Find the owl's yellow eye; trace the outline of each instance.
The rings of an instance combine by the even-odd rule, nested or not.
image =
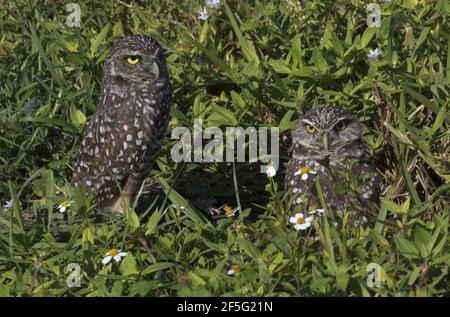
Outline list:
[[[127,58],[127,62],[132,65],[135,65],[139,63],[140,61],[140,57],[138,56],[130,56],[128,57]]]
[[[339,121],[336,125],[336,129],[339,131],[343,131],[347,126],[346,122],[344,121]]]
[[[313,126],[309,124],[308,124],[304,126],[306,127],[305,128],[307,132],[307,133],[312,134],[316,131],[316,128]]]

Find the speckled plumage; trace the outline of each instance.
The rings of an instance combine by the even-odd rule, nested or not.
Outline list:
[[[348,111],[340,107],[324,107],[311,110],[305,113],[300,119],[292,134],[293,154],[288,166],[285,181],[285,188],[289,193],[289,197],[292,202],[292,210],[297,209],[308,212],[311,205],[319,205],[315,185],[316,177],[318,179],[328,207],[339,213],[346,209],[352,211],[353,221],[358,221],[363,215],[367,217],[372,213],[373,208],[378,202],[381,186],[381,178],[372,164],[368,150],[362,138],[363,128],[357,119]],[[298,172],[301,167],[307,167],[311,171],[306,179],[302,179],[302,175]],[[351,180],[344,177],[345,174],[350,175]],[[307,201],[309,206],[301,206]],[[355,180],[355,185],[350,183]]]
[[[144,180],[148,175],[159,152],[169,120],[169,110],[171,99],[171,89],[164,55],[157,41],[149,36],[140,35],[125,37],[116,43],[111,50],[104,63],[102,77],[102,89],[97,108],[89,123],[81,144],[80,153],[74,168],[73,182],[75,186],[84,184],[88,191],[94,191],[94,197],[100,208],[106,211],[123,212],[123,207],[129,205]],[[138,57],[139,61],[135,66],[126,61],[131,57],[134,59]],[[119,187],[123,193],[121,197]]]

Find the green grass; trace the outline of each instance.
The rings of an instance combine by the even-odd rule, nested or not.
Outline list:
[[[382,4],[381,28],[366,28],[366,2],[362,1],[221,1],[220,9],[211,11],[206,23],[196,19],[203,2],[198,0],[145,1],[149,4],[128,6],[123,0],[101,5],[95,0],[81,2],[81,28],[69,28],[65,24],[68,13],[63,5],[42,5],[40,0],[28,1],[3,1],[0,5],[0,177],[0,204],[13,199],[13,208],[0,208],[0,296],[108,296],[112,295],[171,296],[302,296],[313,295],[350,296],[440,296],[449,294],[448,268],[450,263],[448,236],[450,186],[449,89],[450,80],[449,3],[444,0],[435,1],[403,0]],[[141,33],[155,35],[166,51],[174,95],[170,129],[180,125],[192,127],[194,118],[203,118],[204,125],[279,126],[282,134],[280,170],[273,180],[260,173],[258,164],[175,164],[170,157],[172,141],[168,138],[147,184],[160,184],[159,196],[143,214],[130,210],[125,217],[99,214],[86,195],[68,184],[85,124],[97,107],[101,64],[112,44],[122,35]],[[339,105],[351,110],[366,127],[365,138],[386,181],[379,215],[368,228],[354,227],[330,212],[310,230],[297,232],[289,224],[283,189],[284,170],[289,156],[289,133],[300,113],[317,105]],[[208,206],[220,207],[224,204],[244,209],[236,217],[213,219],[204,213]],[[376,263],[382,266],[382,287],[367,287],[367,264]],[[66,283],[68,263],[79,263],[82,272],[81,287],[69,288]],[[101,265],[102,258],[111,247],[129,252],[119,264]],[[55,207],[66,198],[74,201],[65,214],[59,213]],[[368,50],[379,47],[383,53],[377,61],[367,58]],[[226,273],[234,263],[241,267],[238,273],[229,277]]]

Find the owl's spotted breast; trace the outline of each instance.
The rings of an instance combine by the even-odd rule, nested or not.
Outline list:
[[[292,133],[293,139],[293,153],[288,165],[285,181],[285,186],[291,206],[291,211],[309,213],[314,207],[320,205],[317,195],[317,181],[323,194],[327,207],[339,213],[345,210],[352,211],[352,221],[356,223],[357,217],[370,215],[377,204],[381,189],[381,177],[372,164],[368,150],[362,139],[362,128],[358,121],[346,110],[336,107],[325,107],[308,112],[302,117]]]
[[[95,192],[95,200],[102,210],[123,212],[123,206],[129,206],[137,191],[146,177],[149,173],[161,147],[169,119],[169,108],[171,100],[171,89],[164,58],[160,48],[152,38],[139,36],[124,39],[113,48],[103,67],[102,93],[100,97],[98,107],[89,124],[81,144],[80,154],[76,163],[73,181],[75,185],[83,184],[88,190]],[[128,65],[124,64],[125,57],[135,53],[134,58],[127,58],[133,61],[142,61],[143,65],[141,69],[135,67],[138,62]]]

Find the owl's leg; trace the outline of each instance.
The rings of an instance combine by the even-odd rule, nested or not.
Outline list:
[[[107,201],[102,204],[101,208],[104,212],[119,213],[123,214],[125,213],[125,209],[130,206],[131,199],[131,195],[127,194],[123,191],[122,195]]]
[[[131,207],[131,204],[140,185],[143,181],[141,175],[137,173],[133,173],[128,177],[124,186],[122,190],[122,195],[117,198],[112,200],[108,205],[107,209],[103,209],[106,211],[117,212],[124,214],[126,208]]]

